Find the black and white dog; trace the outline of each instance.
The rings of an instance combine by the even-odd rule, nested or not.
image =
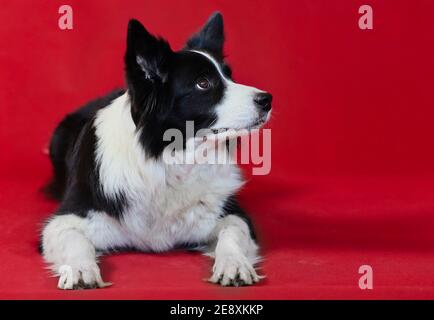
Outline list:
[[[63,289],[95,288],[110,285],[102,280],[97,262],[98,255],[113,250],[166,251],[174,248],[195,246],[203,248],[216,260],[209,281],[223,285],[250,285],[261,280],[253,266],[258,260],[258,249],[251,223],[237,202],[235,195],[243,183],[239,168],[233,164],[168,164],[161,159],[166,145],[163,135],[166,130],[176,128],[184,132],[186,121],[194,121],[195,129],[234,130],[258,128],[269,119],[272,96],[255,88],[237,84],[232,80],[230,67],[224,62],[223,49],[224,36],[222,15],[216,12],[208,21],[203,28],[190,39],[183,50],[174,52],[165,40],[152,36],[137,19],[129,21],[125,61],[127,88],[91,102],[65,118],[56,129],[50,145],[50,155],[55,175],[49,190],[62,201],[59,209],[45,224],[41,237],[42,252],[45,259],[59,278],[58,287]]]

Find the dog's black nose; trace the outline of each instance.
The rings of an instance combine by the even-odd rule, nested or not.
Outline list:
[[[256,104],[260,107],[260,109],[266,112],[270,111],[271,109],[272,95],[268,93],[259,93],[255,96],[254,100]]]

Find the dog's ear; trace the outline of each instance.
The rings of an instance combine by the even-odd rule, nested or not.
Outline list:
[[[129,20],[127,38],[127,47],[125,56],[126,74],[128,83],[141,82],[160,82],[164,83],[167,79],[168,75],[168,65],[172,51],[169,45],[164,39],[158,38],[150,34],[138,20]]]
[[[131,100],[131,113],[134,121],[137,125],[143,116],[149,117],[152,112],[159,112],[161,108],[155,108],[156,105],[160,106],[163,104],[161,96],[164,96],[163,91],[169,75],[169,66],[171,57],[173,53],[169,45],[164,39],[158,38],[150,34],[138,20],[130,20],[128,25],[127,46],[125,57],[125,61],[126,77],[129,95]]]
[[[201,30],[192,36],[187,42],[185,48],[191,50],[203,50],[208,52],[212,54],[219,59],[223,59],[224,32],[224,26],[222,14],[218,12],[213,13]]]

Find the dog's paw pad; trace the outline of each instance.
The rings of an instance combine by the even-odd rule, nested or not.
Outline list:
[[[65,290],[90,289],[107,287],[111,285],[111,283],[107,283],[102,280],[98,266],[95,264],[90,265],[78,267],[73,267],[69,265],[61,265],[58,272],[59,274],[58,288]]]

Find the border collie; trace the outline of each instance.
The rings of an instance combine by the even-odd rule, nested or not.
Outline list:
[[[174,127],[184,133],[186,121],[194,121],[195,131],[209,128],[212,132],[258,128],[268,120],[271,110],[272,95],[255,88],[235,83],[232,79],[230,67],[225,63],[223,52],[224,35],[222,14],[214,13],[200,31],[189,39],[183,49],[175,52],[164,39],[152,36],[138,20],[131,20],[128,25],[125,65],[127,89],[114,92],[103,98],[97,99],[65,117],[54,132],[50,146],[50,156],[54,169],[54,178],[48,189],[62,202],[54,215],[46,221],[41,236],[41,247],[44,258],[58,278],[58,289],[101,288],[111,284],[102,280],[97,257],[113,250],[136,250],[146,252],[160,252],[181,247],[199,247],[215,260],[209,281],[225,286],[252,285],[261,279],[254,267],[258,260],[258,249],[251,223],[234,196],[243,184],[240,170],[236,164],[168,164],[161,158],[167,143],[162,139],[165,131]]]

